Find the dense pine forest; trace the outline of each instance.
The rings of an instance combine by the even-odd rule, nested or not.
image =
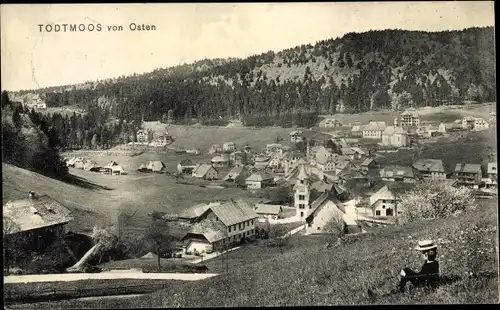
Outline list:
[[[452,104],[468,101],[496,101],[494,46],[494,28],[472,28],[460,31],[429,32],[396,30],[373,31],[347,34],[341,38],[324,40],[316,43],[298,46],[276,53],[272,51],[242,59],[228,59],[204,60],[191,64],[156,70],[150,73],[70,86],[36,90],[49,106],[76,105],[86,110],[97,106],[108,115],[127,120],[159,120],[171,110],[177,122],[188,121],[194,118],[203,123],[210,124],[221,119],[240,118],[250,126],[255,117],[267,117],[271,120],[279,120],[293,113],[313,113],[358,112],[384,108]]]

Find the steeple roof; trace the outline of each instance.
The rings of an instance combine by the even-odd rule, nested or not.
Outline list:
[[[297,177],[299,180],[304,179],[309,179],[310,177],[310,176],[307,172],[305,168],[305,165],[303,164],[302,163],[299,167],[299,173]]]

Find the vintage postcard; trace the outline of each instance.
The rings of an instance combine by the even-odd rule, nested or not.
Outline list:
[[[4,298],[7,309],[313,306],[401,304],[442,304],[499,303],[495,24],[493,1],[414,2],[70,4],[1,4],[2,159]]]

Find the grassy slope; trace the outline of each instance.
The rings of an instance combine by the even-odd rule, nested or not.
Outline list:
[[[365,304],[376,303],[380,304],[467,303],[498,303],[498,267],[497,210],[496,201],[487,201],[476,211],[453,218],[416,222],[404,227],[392,227],[377,231],[374,235],[367,234],[355,241],[345,243],[335,248],[325,249],[322,242],[312,243],[307,247],[292,248],[282,255],[277,254],[233,270],[214,278],[192,283],[172,283],[170,289],[130,300],[74,301],[36,304],[36,308],[109,307],[154,307],[267,306]],[[400,267],[407,266],[418,269],[422,263],[418,254],[412,250],[417,239],[432,238],[440,243],[439,259],[442,276],[455,277],[456,281],[440,286],[435,292],[424,294],[419,289],[410,294],[381,297],[375,302],[369,300],[365,293],[370,287],[380,295],[395,287]],[[469,280],[465,275],[470,270],[477,272],[493,271],[491,277]]]
[[[227,199],[240,197],[247,194],[244,190],[233,188],[221,190],[188,185],[177,184],[174,178],[165,175],[153,174],[143,174],[132,170],[130,175],[118,176],[112,176],[75,169],[70,169],[71,173],[90,182],[111,188],[111,190],[91,190],[57,181],[29,171],[7,164],[3,164],[3,193],[4,201],[15,199],[24,198],[30,190],[48,195],[64,203],[74,212],[75,220],[70,224],[70,228],[78,232],[90,232],[94,225],[105,226],[112,226],[116,223],[119,212],[124,212],[131,214],[137,210],[136,214],[129,222],[124,232],[127,235],[141,230],[148,225],[150,220],[148,213],[155,211],[160,211],[172,213],[180,213],[186,208],[202,201],[209,201],[217,199]]]
[[[88,189],[58,181],[30,171],[13,166],[13,165],[2,163],[3,199],[4,204],[9,200],[26,198],[30,189],[41,194],[47,194],[57,200],[64,204],[73,211],[74,215],[77,220],[70,224],[70,228],[75,228],[74,224],[77,226],[82,223],[95,223],[95,225],[106,225],[106,218],[101,216],[99,210],[103,200],[108,197],[107,191],[95,190]]]

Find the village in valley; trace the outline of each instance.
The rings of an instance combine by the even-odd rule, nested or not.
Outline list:
[[[199,46],[192,33],[180,52],[172,48],[170,33],[161,32],[169,15],[165,9],[145,42],[167,42],[162,48],[140,43],[123,55],[121,46],[105,32],[98,34],[116,46],[112,54],[99,49],[57,68],[75,67],[82,78],[69,79],[61,68],[56,74],[44,69],[32,84],[12,79],[9,90],[2,88],[2,159],[4,300],[11,309],[66,309],[70,308],[296,306],[360,304],[426,304],[498,302],[498,231],[497,118],[494,26],[469,26],[461,30],[407,30],[370,27],[358,33],[347,29],[332,32],[313,44],[281,43],[259,55],[247,50],[244,58],[208,50],[234,45],[220,36],[213,45]],[[241,20],[248,7],[233,5],[223,23],[247,26],[255,14],[269,21],[276,19],[274,5]],[[439,266],[427,273],[440,280],[432,289],[417,281],[427,263]],[[201,17],[192,12],[218,15],[201,5],[178,15],[189,24]],[[327,10],[320,4],[306,8],[317,10],[311,23],[323,30]],[[8,69],[30,80],[37,65],[31,62],[32,72],[21,66]],[[301,9],[287,23],[305,29]],[[106,56],[118,64],[115,71],[94,60]],[[455,3],[444,12],[470,12],[470,7]],[[128,74],[122,67],[132,56],[140,59]],[[327,20],[337,20],[345,15],[331,12]],[[138,16],[138,7],[123,15]],[[187,45],[194,54],[186,57]],[[427,255],[421,273],[422,255]],[[240,10],[237,20],[230,16]]]
[[[195,147],[181,148],[170,147],[175,140],[167,131],[174,125],[160,124],[163,130],[138,129],[136,142],[131,142],[120,149],[139,149],[150,154],[151,160],[140,161],[141,154],[122,166],[119,157],[105,156],[109,151],[82,152],[95,155],[78,156],[78,151],[68,152],[65,161],[71,172],[92,180],[99,179],[98,175],[111,175],[117,180],[106,178],[114,184],[134,178],[140,192],[140,179],[152,177],[158,180],[173,180],[187,191],[192,185],[222,193],[227,190],[236,191],[232,199],[207,199],[188,205],[180,213],[159,207],[156,211],[171,221],[184,222],[185,234],[181,236],[175,253],[169,255],[186,259],[217,256],[215,252],[250,243],[259,237],[257,232],[267,225],[292,227],[288,231],[278,230],[284,234],[310,235],[331,233],[332,222],[341,222],[341,229],[348,234],[361,234],[374,227],[390,225],[406,211],[398,206],[398,196],[422,180],[439,180],[455,187],[464,186],[476,190],[479,195],[492,198],[497,188],[497,165],[493,151],[487,158],[456,163],[452,170],[446,169],[444,163],[449,159],[441,157],[415,157],[411,163],[400,163],[383,158],[388,154],[397,156],[398,152],[411,151],[414,155],[422,145],[459,135],[492,133],[495,129],[495,111],[490,109],[489,119],[466,116],[449,123],[421,121],[418,111],[410,108],[399,112],[391,124],[373,119],[364,124],[355,121],[345,124],[333,117],[325,118],[315,128],[290,130],[287,135],[277,135],[274,143],[267,143],[260,148],[228,141],[221,141],[204,149]],[[52,225],[68,224],[65,216],[63,222]],[[103,157],[112,159],[105,163]],[[171,156],[178,162],[171,162]]]

